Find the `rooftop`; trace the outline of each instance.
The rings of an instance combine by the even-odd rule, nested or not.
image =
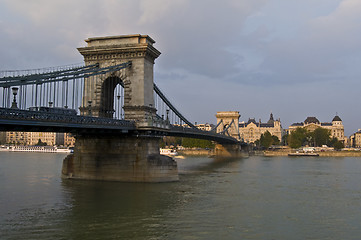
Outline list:
[[[306,124],[312,123],[319,124],[320,124],[320,121],[315,117],[307,117],[307,119],[303,122]]]

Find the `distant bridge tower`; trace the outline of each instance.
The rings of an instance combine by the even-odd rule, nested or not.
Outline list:
[[[153,88],[153,67],[155,59],[161,54],[153,45],[155,41],[147,35],[129,35],[91,38],[87,39],[87,47],[78,48],[79,52],[84,56],[85,65],[99,64],[101,68],[132,61],[132,66],[122,71],[108,73],[102,78],[94,78],[90,77],[85,79],[83,99],[83,104],[80,109],[83,115],[88,115],[89,102],[91,105],[91,113],[93,116],[108,117],[112,117],[114,110],[114,89],[122,80],[124,84],[124,116],[125,120],[132,120],[136,121],[138,128],[145,124],[147,119],[155,115],[156,111],[154,107]]]
[[[225,134],[229,134],[229,136],[233,137],[239,140],[240,140],[239,131],[239,121],[240,115],[238,111],[225,111],[223,112],[217,112],[216,116],[217,120],[217,125],[218,125],[217,129],[217,133],[221,133],[221,132],[225,131]]]
[[[240,115],[238,111],[226,111],[222,112],[217,112],[216,116],[217,120],[217,127],[216,132],[218,133],[222,133],[230,136],[238,140],[242,140],[240,139],[239,130],[239,121]],[[232,156],[237,157],[241,155],[241,145],[235,144],[216,144],[215,149],[215,154],[219,156]]]

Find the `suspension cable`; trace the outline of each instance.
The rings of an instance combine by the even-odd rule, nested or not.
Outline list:
[[[172,111],[181,119],[188,125],[192,128],[196,128],[193,124],[184,117],[171,103],[160,90],[157,86],[158,85],[154,84],[154,89],[155,91],[159,96]]]

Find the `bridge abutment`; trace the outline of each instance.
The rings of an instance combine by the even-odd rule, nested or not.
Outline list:
[[[216,156],[225,157],[240,157],[244,156],[244,154],[243,150],[239,144],[216,144],[215,147],[215,154]]]
[[[77,136],[74,153],[65,158],[63,164],[62,174],[63,178],[94,180],[117,181],[128,182],[170,182],[179,180],[177,166],[176,162],[172,158],[165,156],[159,154],[159,138],[151,137],[141,137],[129,136],[125,137],[109,136],[83,136]]]

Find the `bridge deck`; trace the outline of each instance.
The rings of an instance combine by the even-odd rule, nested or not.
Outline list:
[[[134,122],[129,121],[95,117],[74,115],[58,114],[34,111],[14,109],[4,108],[0,108],[0,130],[5,131],[32,131],[37,132],[41,131],[46,132],[75,132],[88,130],[89,131],[99,130],[100,131],[112,131],[118,134],[121,133],[128,133],[128,131],[136,130]]]
[[[166,136],[186,137],[203,139],[215,141],[221,143],[238,143],[240,142],[231,137],[211,131],[205,131],[194,128],[186,128],[179,126],[170,125],[170,128],[148,128],[145,130],[136,127],[135,123],[131,121],[86,116],[49,113],[45,112],[5,108],[0,108],[0,131],[22,131],[45,132],[61,132],[84,133],[105,133],[118,135],[125,134],[132,134]]]

